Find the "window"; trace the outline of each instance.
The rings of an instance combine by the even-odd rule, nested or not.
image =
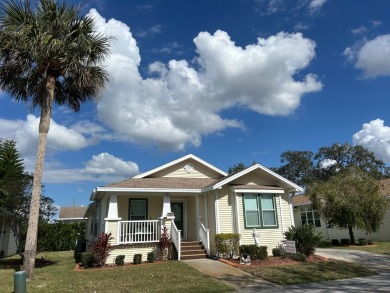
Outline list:
[[[245,228],[273,228],[278,227],[277,219],[277,215],[275,201],[275,196],[272,194],[244,194],[243,198],[244,206]]]
[[[98,214],[96,210],[92,212],[92,214],[90,230],[90,234],[94,236],[97,236],[98,222]]]
[[[300,207],[301,217],[301,223],[302,225],[306,224],[310,224],[316,227],[321,227],[321,223],[319,215],[317,211],[313,211],[311,206],[302,206],[304,207]]]
[[[130,199],[129,204],[129,220],[137,221],[138,220],[147,220],[147,214],[148,204],[147,199]]]

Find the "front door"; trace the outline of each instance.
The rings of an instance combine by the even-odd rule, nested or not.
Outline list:
[[[174,214],[175,217],[174,222],[178,230],[181,230],[181,238],[183,239],[185,234],[184,233],[184,203],[182,202],[171,202],[171,210]]]

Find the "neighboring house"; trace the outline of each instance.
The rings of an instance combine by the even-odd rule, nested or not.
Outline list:
[[[87,210],[87,207],[79,206],[73,206],[71,207],[60,207],[60,211],[59,216],[57,220],[60,221],[71,223],[76,222],[83,222],[88,220],[84,217],[84,216]]]
[[[6,212],[1,209],[0,210],[0,258],[9,256],[13,255],[17,253],[17,248],[15,238],[15,236],[11,228],[9,220],[10,218],[7,214],[7,212]]]
[[[219,233],[237,233],[241,235],[240,244],[254,244],[253,229],[260,235],[260,245],[268,246],[269,252],[284,239],[283,233],[294,223],[290,196],[297,192],[302,192],[302,188],[259,164],[254,165],[244,170],[230,175],[197,157],[190,154],[127,180],[94,189],[90,198],[93,202],[88,208],[85,216],[88,217],[87,232],[86,238],[92,242],[100,232],[111,232],[114,238],[112,242],[113,248],[107,263],[111,263],[117,255],[123,254],[129,262],[135,253],[141,253],[143,260],[146,260],[147,253],[156,248],[162,225],[167,227],[173,241],[176,257],[180,259],[205,257],[205,253],[190,251],[195,249],[186,246],[202,243],[205,252],[209,255],[216,255],[214,236]]]
[[[347,229],[328,228],[325,222],[319,216],[317,212],[312,209],[310,199],[303,195],[298,195],[291,198],[294,209],[294,220],[297,225],[306,223],[313,224],[316,228],[317,232],[321,232],[323,237],[325,240],[349,238],[349,234]],[[354,229],[354,233],[355,239],[364,238],[373,240],[390,241],[390,179],[380,180],[380,193],[388,199],[389,203],[389,207],[382,225],[379,231],[375,233],[368,233],[365,231]]]

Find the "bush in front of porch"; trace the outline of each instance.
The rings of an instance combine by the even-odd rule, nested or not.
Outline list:
[[[240,238],[240,234],[234,233],[223,233],[219,234],[215,234],[215,241],[217,253],[218,257],[228,258],[232,259],[234,255],[238,252],[238,247]]]

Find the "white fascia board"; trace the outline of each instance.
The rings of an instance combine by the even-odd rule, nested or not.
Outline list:
[[[272,190],[266,189],[268,190],[262,189],[235,189],[233,190],[237,193],[262,193],[279,194],[284,194],[285,192],[284,190],[276,189],[277,190]]]
[[[188,154],[188,155],[182,157],[163,165],[146,172],[140,174],[133,177],[131,178],[144,178],[152,174],[160,171],[164,169],[172,166],[188,159],[192,159],[198,162],[203,165],[204,165],[222,175],[223,176],[227,176],[227,173],[221,170],[201,159],[192,154]]]
[[[124,188],[104,187],[98,187],[96,192],[105,192],[126,193],[132,192],[143,193],[200,193],[203,191],[200,189],[182,189],[162,188]]]

